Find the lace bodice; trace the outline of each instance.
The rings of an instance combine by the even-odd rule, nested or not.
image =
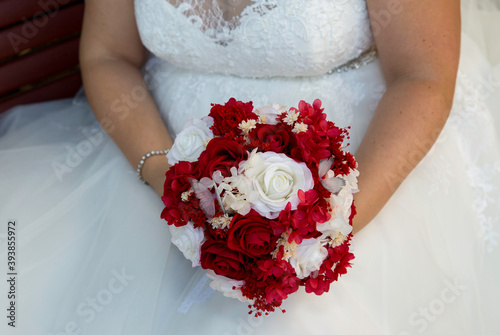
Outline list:
[[[368,17],[365,0],[174,0],[136,0],[135,5],[137,22],[141,38],[144,44],[154,55],[179,67],[197,71],[251,77],[286,76],[286,77],[320,75],[358,56],[373,43]]]

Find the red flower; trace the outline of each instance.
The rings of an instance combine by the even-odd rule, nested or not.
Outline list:
[[[333,270],[333,275],[332,281],[336,281],[340,275],[347,273],[347,268],[351,267],[351,261],[355,258],[353,254],[349,251],[349,245],[350,237],[346,242],[334,248],[329,249],[329,256],[325,261],[325,265],[331,268],[335,263],[335,268],[331,270]]]
[[[229,176],[231,167],[237,167],[240,162],[248,158],[248,153],[245,149],[244,146],[237,142],[232,140],[228,140],[218,137],[220,138],[213,138],[208,144],[206,150],[202,152],[198,160],[201,172],[201,177],[207,177],[212,178],[214,171],[219,170],[223,176]]]
[[[280,284],[281,283],[276,283],[273,285],[268,285],[265,290],[266,296],[266,302],[269,303],[276,302],[280,304],[281,304],[283,300],[287,298],[288,295],[286,294]]]
[[[181,201],[178,205],[179,209],[181,213],[181,216],[185,222],[191,221],[195,228],[202,227],[200,228],[205,228],[205,224],[207,220],[206,215],[200,207],[200,200],[195,197],[193,199],[187,202]]]
[[[317,296],[329,291],[330,285],[332,282],[337,281],[339,277],[347,272],[347,268],[352,266],[350,262],[354,259],[354,255],[349,252],[349,239],[340,246],[333,248],[328,248],[328,256],[321,266],[319,272],[320,273],[316,278],[309,277],[306,281],[305,286],[307,294],[314,292]]]
[[[333,156],[336,157],[333,164],[331,168],[334,171],[335,175],[348,175],[352,170],[357,168],[357,163],[354,158],[352,154],[348,152],[344,152],[341,148],[339,148],[335,151]]]
[[[246,274],[245,265],[248,261],[248,260],[242,253],[229,249],[225,241],[218,241],[210,239],[205,241],[201,248],[201,265],[203,269],[212,269],[216,274],[237,280],[243,280]]]
[[[227,239],[227,244],[230,249],[240,252],[252,258],[256,258],[263,255],[268,255],[274,250],[278,236],[273,235],[273,234],[270,222],[271,221],[253,211],[244,216],[239,214],[234,216],[229,229]]]
[[[191,185],[189,181],[190,178],[197,179],[199,176],[198,163],[194,162],[180,161],[169,169],[166,173],[166,179],[164,185],[164,196],[169,194],[173,192],[177,194],[181,193],[190,189]]]
[[[260,260],[257,262],[258,268],[261,272],[260,276],[265,280],[270,276],[277,278],[281,277],[286,273],[295,273],[289,262],[282,260],[280,256],[279,258],[272,258]],[[282,255],[282,247],[280,247],[280,251]]]
[[[167,171],[162,200],[166,204],[161,216],[169,225],[182,226],[189,222],[203,229],[206,240],[201,247],[201,266],[205,269],[211,269],[217,274],[231,279],[242,280],[241,294],[252,301],[250,314],[258,316],[272,312],[281,305],[283,300],[303,285],[308,293],[322,294],[329,291],[331,284],[347,271],[354,256],[349,250],[351,235],[341,244],[335,247],[326,245],[328,255],[316,271],[306,278],[299,279],[287,258],[289,251],[286,244],[277,246],[278,239],[282,237],[300,244],[304,239],[319,238],[321,234],[316,226],[331,219],[330,192],[320,183],[319,168],[322,160],[333,158],[331,168],[335,175],[346,175],[358,166],[352,154],[345,151],[345,139],[349,139],[347,129],[337,127],[333,122],[327,121],[319,100],[315,100],[312,105],[302,101],[290,111],[298,113],[296,121],[307,125],[307,131],[293,133],[293,123],[288,124],[292,115],[285,112],[276,117],[276,124],[258,124],[246,135],[239,127],[242,121],[257,120],[258,116],[253,111],[252,102],[244,103],[231,98],[225,105],[213,105],[210,115],[215,122],[211,128],[215,136],[209,143],[196,163],[180,162]],[[213,178],[214,171],[220,171],[223,176],[230,176],[231,168],[238,167],[241,161],[246,160],[253,148],[263,152],[271,151],[284,154],[300,162],[304,162],[311,171],[315,183],[314,188],[307,191],[298,190],[299,203],[294,211],[290,202],[275,220],[269,220],[253,210],[246,215],[236,214],[232,217],[229,227],[212,225],[201,208],[206,206],[207,196],[191,189],[191,178],[198,181],[204,177]],[[218,201],[209,195],[208,201],[214,201],[216,218],[225,215]],[[349,221],[351,225],[356,209],[353,202]]]
[[[169,225],[174,225],[178,227],[186,225],[188,220],[185,216],[183,216],[179,206],[180,200],[180,196],[183,192],[188,191],[191,187],[189,180],[190,178],[199,179],[199,172],[197,163],[192,163],[184,161],[181,161],[170,168],[166,173],[166,179],[164,185],[164,193],[162,197],[165,207],[161,214],[161,218],[166,220]]]
[[[271,226],[273,229],[273,233],[276,235],[281,235],[281,234],[289,229],[291,225],[292,217],[291,204],[290,202],[286,205],[285,209],[282,210],[279,215],[278,220],[274,221],[271,221]]]
[[[255,315],[260,316],[264,311],[266,315],[281,305],[283,300],[287,298],[288,295],[297,291],[302,281],[297,278],[292,267],[288,262],[281,259],[275,259],[269,258],[256,261],[257,268],[253,266],[251,276],[245,277],[245,283],[241,288],[243,296],[253,301],[253,308],[255,308]]]
[[[298,195],[301,202],[291,216],[291,221],[290,219],[291,227],[293,228],[289,235],[288,241],[290,242],[294,241],[299,244],[302,243],[303,238],[315,238],[318,234],[316,227],[317,222],[323,223],[330,218],[330,214],[326,212],[324,208],[318,204],[319,199],[318,194],[314,189],[304,192],[301,190],[298,191]]]
[[[225,105],[213,104],[209,114],[214,120],[214,124],[211,128],[215,136],[225,136],[228,138],[233,138],[241,132],[238,127],[241,122],[252,119],[257,120],[258,116],[253,111],[253,106],[252,102],[244,103],[233,98],[231,98]]]
[[[349,219],[349,223],[352,227],[353,223],[353,219],[354,217],[357,213],[356,206],[355,208],[354,199],[353,202],[351,206],[351,213]]]
[[[313,125],[315,124],[319,124],[321,121],[326,119],[326,115],[321,107],[322,101],[316,98],[312,105],[302,100],[300,101],[298,106],[298,110],[302,118],[304,123]]]
[[[274,125],[262,124],[258,124],[254,130],[250,132],[249,136],[255,143],[255,147],[259,147],[260,151],[272,151],[278,153],[282,153],[289,154],[289,147],[294,145],[290,142],[294,140],[293,134],[291,134],[289,129],[285,128],[282,124]]]
[[[306,280],[305,289],[306,293],[315,293],[316,295],[320,295],[324,293],[329,291],[330,285],[330,283],[325,276],[319,276],[314,278],[310,277]]]
[[[307,132],[298,133],[296,136],[297,140],[297,144],[291,151],[291,157],[297,160],[306,162],[307,165],[310,166],[314,163],[317,167],[322,159],[327,159],[332,156],[331,150],[329,149],[330,143],[327,138],[322,138],[314,133],[314,127],[310,127]]]

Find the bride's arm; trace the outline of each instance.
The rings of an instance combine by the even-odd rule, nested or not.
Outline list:
[[[80,60],[85,91],[94,113],[103,127],[115,142],[135,169],[141,158],[146,152],[171,148],[172,140],[162,120],[155,104],[143,80],[140,70],[145,61],[146,53],[141,43],[135,21],[133,0],[86,0],[85,5],[85,14],[80,49]],[[154,187],[157,192],[161,194],[164,180],[164,174],[168,167],[167,158],[163,155],[149,157],[143,167],[142,173],[145,180]]]
[[[355,202],[358,212],[353,223],[355,233],[371,221],[383,207],[402,182],[430,149],[442,129],[451,109],[454,93],[460,46],[460,0],[367,0],[367,3],[384,76],[387,83],[387,90],[380,102],[356,155],[360,170],[359,183],[360,192],[355,195]]]

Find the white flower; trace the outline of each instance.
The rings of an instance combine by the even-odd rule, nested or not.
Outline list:
[[[289,111],[288,111],[287,115],[284,119],[284,122],[291,126],[292,125],[298,120],[299,113],[296,112],[292,110],[291,110]]]
[[[172,243],[178,247],[178,248],[183,254],[185,258],[191,260],[193,267],[200,266],[201,245],[202,245],[205,239],[203,229],[201,228],[194,228],[193,223],[189,221],[186,225],[181,227],[169,226],[172,237]]]
[[[341,176],[335,176],[335,173],[331,170],[329,170],[325,175],[324,179],[319,179],[322,184],[329,192],[337,195],[342,189],[342,188],[346,186],[346,182],[344,178]]]
[[[181,195],[181,200],[184,202],[188,202],[191,195],[194,191],[195,190],[191,187],[188,191],[183,192]]]
[[[308,276],[313,272],[318,270],[323,262],[328,256],[328,252],[319,239],[312,238],[310,239],[304,239],[301,244],[297,246],[294,253],[289,260],[289,262],[294,269],[299,279],[302,279]]]
[[[185,124],[183,130],[178,134],[172,147],[167,155],[168,160],[171,165],[175,164],[180,161],[187,161],[191,162],[196,161],[201,153],[205,150],[206,144],[213,136],[213,134],[209,127],[213,123],[213,119],[209,117],[202,119],[191,119]]]
[[[213,281],[209,284],[213,289],[222,292],[224,296],[232,298],[236,298],[243,302],[248,301],[248,299],[242,295],[240,288],[244,283],[244,281],[240,281],[232,279],[222,276],[218,275],[212,270],[207,270],[207,276]],[[232,288],[235,287],[235,289]]]
[[[222,179],[218,188],[219,192],[223,192],[222,201],[225,208],[231,212],[237,212],[242,215],[246,215],[250,212],[251,208],[249,201],[251,199],[257,199],[258,195],[257,193],[250,190],[250,181],[242,174],[238,174],[238,170],[234,166],[230,170],[232,175]]]
[[[289,235],[287,232],[283,232],[277,242],[277,244],[275,249],[272,253],[272,258],[276,258],[280,248],[280,246],[283,246],[283,254],[282,259],[286,261],[288,261],[293,254],[294,256],[297,245],[296,241],[288,242]]]
[[[241,194],[235,194],[231,192],[226,192],[222,200],[225,207],[229,208],[229,209],[242,215],[246,215],[250,212],[251,208],[246,196]]]
[[[357,187],[357,178],[359,175],[359,171],[356,169],[352,171],[346,176],[343,176],[343,178],[346,182],[346,186],[348,187],[349,192],[353,193],[353,194],[358,192],[359,190]]]
[[[260,116],[259,115],[257,122],[258,123],[263,124],[267,124],[268,120],[268,117],[264,115]]]
[[[337,239],[338,240],[339,234],[346,236],[350,234],[352,230],[352,227],[349,223],[349,216],[344,215],[343,208],[336,207],[332,213],[332,216],[330,220],[326,222],[317,224],[317,230],[322,233],[322,239],[328,236],[333,240]],[[332,198],[337,197],[333,195],[330,199],[331,203],[336,203]],[[347,211],[350,216],[350,205]]]
[[[301,123],[296,123],[293,129],[292,128],[292,132],[297,133],[302,132],[306,132],[308,128],[307,124]]]
[[[262,123],[273,124],[277,124],[276,117],[285,112],[286,112],[286,107],[283,106],[278,104],[273,104],[270,106],[263,106],[259,108],[255,108],[253,112],[257,114],[262,122]]]
[[[239,125],[239,129],[242,130],[245,135],[249,135],[248,134],[252,129],[256,128],[256,120],[251,119],[247,121],[242,121]]]
[[[249,192],[256,192],[257,196],[247,197],[247,201],[250,202],[252,208],[267,218],[272,219],[278,217],[280,211],[284,209],[289,201],[294,211],[300,201],[298,197],[298,190],[308,191],[314,187],[314,182],[311,171],[307,167],[305,163],[299,163],[283,154],[272,152],[259,153],[254,150],[250,155],[247,161],[241,162],[239,168],[239,173],[243,173],[247,178]]]
[[[339,230],[336,235],[332,235],[331,237],[332,239],[330,243],[334,247],[338,246],[342,244],[346,241],[348,237],[345,235],[343,235]]]
[[[212,218],[210,221],[211,224],[214,229],[224,229],[228,228],[232,219],[232,218],[225,214],[225,215],[220,216]]]
[[[333,173],[331,170],[327,173],[326,177],[332,180],[340,180],[344,182],[337,194],[333,194],[330,198],[330,203],[332,210],[331,214],[332,216],[330,220],[321,224],[317,224],[317,230],[322,233],[324,237],[329,236],[333,239],[337,238],[339,233],[345,236],[349,235],[352,231],[352,227],[349,223],[349,219],[351,214],[351,208],[353,200],[353,194],[357,192],[357,177],[360,173],[356,170],[353,170],[349,175],[343,176],[333,177]]]

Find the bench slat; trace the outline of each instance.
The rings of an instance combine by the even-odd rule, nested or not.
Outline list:
[[[24,85],[31,84],[39,81],[68,69],[78,66],[78,54],[79,38],[75,38],[45,49],[35,54],[31,54],[0,66],[0,78],[3,78],[0,82],[0,96],[13,91]]]
[[[29,28],[27,23],[22,23],[0,31],[0,60],[6,59],[14,56],[23,50],[35,48],[52,41],[76,34],[80,31],[83,19],[84,3],[79,3],[70,7],[63,9],[56,15],[52,17],[48,15],[36,19],[37,25],[33,23]]]
[[[14,106],[19,105],[64,98],[71,97],[76,94],[81,86],[81,74],[78,72],[53,82],[15,96],[7,100],[0,102],[0,113],[1,113]]]
[[[47,12],[53,11],[54,9],[58,9],[62,6],[68,5],[75,2],[81,2],[81,0],[2,0],[0,3],[0,28],[2,28],[20,21],[24,18],[30,19],[31,17]]]

